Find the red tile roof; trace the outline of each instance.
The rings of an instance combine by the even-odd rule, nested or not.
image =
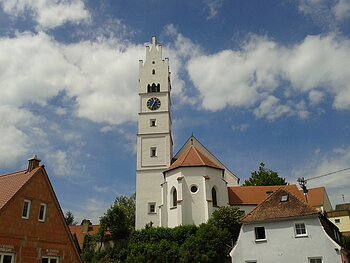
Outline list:
[[[167,169],[163,172],[165,172],[181,167],[187,167],[206,166],[222,170],[224,169],[220,167],[213,162],[205,155],[196,148],[195,146],[191,145],[171,166]]]
[[[324,187],[320,187],[316,188],[312,188],[308,189],[307,197],[308,199],[308,204],[314,207],[319,207],[324,205],[325,191],[326,191]],[[302,190],[300,190],[301,192],[302,194]]]
[[[28,172],[25,170],[9,174],[1,175],[0,176],[0,210],[5,206],[7,202],[11,200],[14,195],[24,186],[41,167],[38,167],[32,170],[33,171]]]
[[[293,193],[303,199],[302,193],[298,189],[296,185],[287,185],[285,186],[236,186],[228,188],[229,200],[229,205],[257,205],[264,201],[264,200],[274,192],[275,192],[282,187],[284,187]]]
[[[264,201],[260,204],[252,211],[241,219],[242,223],[253,223],[257,222],[270,221],[283,220],[291,218],[309,216],[315,215],[319,215],[319,212],[300,199],[290,191],[285,188],[281,188],[272,194]],[[287,200],[283,202],[281,200],[281,196],[288,196]]]

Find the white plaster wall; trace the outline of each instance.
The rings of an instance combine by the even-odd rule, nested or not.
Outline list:
[[[136,181],[136,189],[138,189],[136,196],[136,229],[140,229],[145,227],[145,225],[151,221],[153,222],[153,226],[159,226],[159,209],[158,207],[161,203],[161,185],[164,180],[162,174],[162,170],[150,170],[148,171],[137,172]],[[148,202],[156,202],[156,213],[152,214],[148,214]]]
[[[138,129],[139,129],[138,133],[141,134],[141,132],[146,134],[153,133],[167,133],[170,131],[171,123],[169,112],[157,112],[153,114],[143,114],[139,116],[139,122]],[[151,128],[150,124],[151,119],[155,119],[156,121],[156,126]]]
[[[252,211],[256,206],[257,205],[235,205],[233,206],[240,208],[238,209],[245,212],[245,216],[246,215]]]
[[[325,232],[318,218],[313,218],[305,218],[301,220],[292,220],[255,224],[243,225],[236,245],[231,252],[232,262],[244,262],[250,260],[255,260],[260,263],[280,262],[291,263],[308,262],[308,257],[322,257],[324,263],[334,263],[341,262],[340,254],[334,249],[341,249]],[[296,222],[302,222],[306,224],[307,237],[295,237],[294,226]],[[267,240],[266,242],[256,242],[255,239],[254,227],[264,226]]]
[[[216,185],[218,206],[227,206],[228,202],[228,198],[226,182],[222,178],[222,170],[220,170],[208,167],[181,167],[166,173],[167,189],[168,195],[167,199],[168,213],[168,227],[174,227],[183,224],[193,224],[198,225],[207,222],[212,212],[218,208],[213,208],[212,203],[211,188]],[[179,202],[176,208],[172,208],[172,200],[171,189],[176,186]],[[197,193],[192,193],[190,189],[192,185],[196,185],[198,189]],[[205,180],[204,176],[210,178]]]
[[[343,216],[339,216],[329,217],[328,218],[332,223],[338,227],[340,232],[349,232],[350,230],[350,217],[347,215]],[[340,219],[340,223],[335,223],[335,219]]]

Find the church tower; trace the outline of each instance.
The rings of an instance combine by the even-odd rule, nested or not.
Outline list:
[[[170,94],[171,87],[170,80],[169,63],[168,59],[162,59],[162,46],[156,43],[156,37],[152,37],[152,42],[150,46],[146,45],[146,61],[139,61],[139,106],[138,123],[137,146],[136,185],[136,229],[144,228],[146,224],[150,223],[155,226],[160,226],[160,220],[159,207],[161,204],[161,184],[164,182],[163,171],[170,166],[173,155],[173,145],[171,131],[171,120],[170,109],[171,105]]]

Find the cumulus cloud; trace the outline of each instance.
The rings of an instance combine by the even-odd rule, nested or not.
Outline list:
[[[254,36],[243,43],[240,50],[226,50],[210,55],[203,54],[189,58],[187,69],[191,80],[196,88],[200,92],[202,108],[213,111],[221,110],[227,107],[242,107],[251,108],[257,117],[272,120],[287,115],[296,115],[303,119],[309,115],[306,103],[298,101],[298,95],[309,95],[310,105],[314,105],[321,102],[326,93],[333,96],[333,106],[337,109],[350,109],[350,69],[347,64],[350,59],[350,40],[331,34],[321,36],[308,36],[301,43],[286,47],[279,44],[265,37]]]
[[[77,24],[82,22],[86,22],[90,20],[90,14],[82,0],[68,0],[64,1],[54,0],[39,0],[41,1],[33,0],[2,0],[0,3],[3,11],[11,16],[15,17],[29,14],[33,18],[37,24],[39,28],[44,29],[52,29],[60,26],[68,22]]]

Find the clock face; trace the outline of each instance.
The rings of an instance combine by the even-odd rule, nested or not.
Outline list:
[[[161,105],[161,101],[157,98],[153,97],[154,98],[150,98],[147,102],[147,107],[151,110],[155,110],[159,109]]]

